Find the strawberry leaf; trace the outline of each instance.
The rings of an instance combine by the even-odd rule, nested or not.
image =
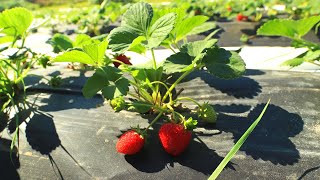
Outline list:
[[[279,19],[272,20],[267,22],[258,29],[257,32],[258,35],[275,36],[283,36],[291,38],[299,38],[303,36],[311,30],[311,28],[315,26],[320,20],[320,16],[313,16],[308,18],[299,20]]]
[[[184,19],[179,23],[177,23],[175,28],[174,29],[172,33],[176,38],[175,37],[175,42],[177,42],[180,40],[184,39],[188,33],[192,32],[192,30],[196,27],[201,25],[207,21],[208,19],[208,17],[204,16],[193,16]]]
[[[104,60],[105,52],[107,48],[108,45],[108,41],[103,41],[100,43],[96,43],[90,44],[83,46],[83,48],[84,52],[88,54],[95,63],[96,65],[101,66],[103,64]]]
[[[113,82],[113,84],[108,84],[110,85],[106,86],[102,89],[102,93],[105,98],[109,100],[109,99],[118,98],[116,97],[127,95],[127,93],[129,90],[129,83],[128,79],[122,77]]]
[[[153,17],[153,10],[150,4],[140,2],[142,3],[137,3],[131,6],[124,15],[121,26],[111,31],[108,37],[110,43],[110,47],[113,51],[122,53],[123,52],[129,50],[137,52],[145,52],[143,45],[149,49],[157,47],[167,38],[174,27],[176,16],[174,13],[170,13],[158,18],[155,21],[151,27],[151,21]],[[142,45],[137,46],[139,42]],[[134,43],[134,45],[130,44]]]
[[[304,58],[293,58],[295,59],[291,59],[286,61],[281,64],[281,66],[286,66],[295,67],[300,65],[304,62]]]
[[[120,96],[122,96],[126,95],[129,90],[129,82],[126,78],[122,77],[122,75],[121,71],[117,68],[109,66],[104,67],[96,69],[96,71],[92,77],[90,77],[84,86],[82,90],[83,93],[85,97],[89,98],[94,96],[97,92],[102,91],[102,95],[108,100],[116,98]]]
[[[305,61],[312,61],[316,60],[320,58],[320,50],[315,50],[317,51],[308,51],[304,57]]]
[[[144,36],[148,34],[148,30],[153,16],[153,10],[150,4],[142,2],[138,3],[136,3],[131,6],[126,12],[123,16],[122,22],[121,26],[130,29],[135,32],[139,35],[143,35]]]
[[[148,47],[151,48],[158,47],[161,43],[162,41],[166,39],[174,27],[176,16],[174,13],[170,13],[165,15],[160,18],[151,26],[149,36],[148,43]]]
[[[108,45],[108,41],[104,41],[100,43],[96,43],[85,45],[83,47],[83,51],[77,50],[73,50],[65,52],[62,54],[56,57],[53,61],[58,62],[77,62],[94,66],[98,66],[98,67],[103,65],[105,61],[105,52]]]
[[[217,42],[219,40],[215,39],[212,39],[208,40],[204,40],[196,41],[185,44],[181,47],[181,52],[182,52],[186,53],[193,57],[195,57],[204,51],[205,49],[213,47]]]
[[[107,77],[105,75],[104,71],[100,70],[102,69],[97,69],[95,73],[88,79],[84,86],[82,90],[83,95],[87,98],[91,98],[95,95],[106,86],[109,84]]]
[[[163,65],[164,70],[168,73],[184,72],[188,70],[188,69],[194,67],[192,66],[191,66],[193,58],[189,55],[187,53],[179,52],[175,54],[174,54],[167,58]]]
[[[133,30],[129,28],[125,27],[119,27],[114,29],[110,32],[110,33],[108,37],[109,45],[110,43],[109,47],[115,52],[119,52],[121,53],[129,49],[130,48],[130,44],[137,38],[140,36]]]
[[[3,11],[0,15],[0,29],[4,29],[0,32],[9,36],[17,37],[25,35],[26,32],[30,26],[33,20],[33,16],[31,12],[27,9],[18,7],[19,8],[15,8]]]
[[[193,28],[187,35],[194,35],[209,31],[217,27],[216,23],[214,22],[206,22],[198,26]]]
[[[65,51],[70,48],[73,48],[73,44],[71,39],[67,36],[63,34],[58,33],[54,35],[51,40],[48,41],[48,42],[53,48],[53,52],[56,53],[62,52]]]
[[[237,78],[244,74],[245,72],[246,66],[245,68],[245,63],[242,59],[236,52],[228,51],[224,49],[217,47],[212,48],[208,49],[202,61],[205,65],[209,73],[217,77],[225,79],[232,79]]]
[[[91,39],[91,37],[85,34],[78,34],[80,35],[76,35],[78,36],[76,37],[74,42],[72,42],[73,46],[74,47],[83,48],[84,45],[86,45],[94,43],[98,43],[100,42],[99,40],[95,40]]]
[[[76,50],[71,50],[73,51],[68,51],[63,53],[63,54],[57,56],[53,61],[56,62],[77,62],[85,64],[94,65],[95,65],[95,63],[94,61],[89,55],[82,51]]]

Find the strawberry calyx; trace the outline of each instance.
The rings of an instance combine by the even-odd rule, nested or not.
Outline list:
[[[196,128],[196,126],[198,123],[198,121],[193,119],[191,116],[190,118],[189,118],[183,122],[183,124],[186,130],[190,130],[191,131]]]
[[[139,125],[135,126],[137,127],[131,127],[131,129],[135,131],[137,133],[144,139],[146,138],[147,134],[147,132],[141,129]]]

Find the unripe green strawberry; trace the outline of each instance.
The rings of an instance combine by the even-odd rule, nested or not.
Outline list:
[[[124,100],[123,96],[118,96],[120,97],[115,98],[110,101],[110,105],[114,110],[118,112],[119,111],[120,111],[124,109],[126,104]]]
[[[205,121],[205,122],[212,123],[216,123],[217,118],[217,114],[213,107],[207,103],[205,103],[200,107],[199,108],[197,112],[198,113],[198,117]]]
[[[121,136],[118,141],[116,145],[117,152],[128,155],[132,155],[137,153],[143,148],[144,144],[145,141],[143,136],[138,133],[134,130],[129,130],[131,131],[128,131],[122,135]]]
[[[180,124],[168,123],[162,125],[160,129],[158,134],[162,145],[165,151],[170,154],[174,156],[176,156],[182,153],[188,146],[190,142],[192,135],[191,131],[186,130],[184,126],[185,125]]]

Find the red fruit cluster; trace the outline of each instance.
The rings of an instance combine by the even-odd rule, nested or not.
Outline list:
[[[240,13],[239,13],[236,18],[238,22],[239,21],[247,21],[248,20],[248,16],[245,16]]]
[[[170,154],[174,156],[176,156],[182,153],[188,146],[190,142],[192,135],[191,131],[186,130],[183,124],[166,123],[162,125],[160,129],[158,134],[162,145],[165,151]],[[144,142],[144,138],[134,130],[130,130],[122,135],[117,143],[116,148],[118,152],[125,154],[130,155],[134,154],[138,152],[143,148]]]
[[[115,59],[120,61],[128,65],[132,65],[129,58],[123,54],[119,54],[121,55],[115,56]],[[120,65],[120,63],[118,62],[113,62],[113,63],[115,67],[119,67]]]
[[[143,137],[134,130],[129,130],[131,131],[128,131],[122,135],[121,136],[118,141],[116,145],[116,148],[119,153],[121,153],[129,155],[135,154],[141,150],[143,148],[144,144],[145,141]]]

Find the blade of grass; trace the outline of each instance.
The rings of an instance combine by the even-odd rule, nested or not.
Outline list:
[[[270,98],[259,116],[246,131],[237,142],[229,152],[219,165],[208,179],[209,180],[214,180],[217,178],[224,168],[232,158],[237,152],[244,143],[248,137],[254,129],[259,122],[263,116],[270,102]]]

